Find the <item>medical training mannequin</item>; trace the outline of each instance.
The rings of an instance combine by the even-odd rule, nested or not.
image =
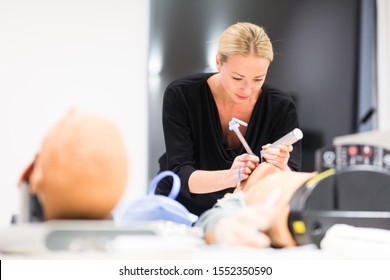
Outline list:
[[[34,160],[27,168],[22,175],[21,180],[29,182],[29,191],[37,196],[42,206],[45,220],[58,219],[103,219],[107,218],[120,199],[125,189],[128,175],[128,162],[124,143],[117,127],[109,120],[96,116],[72,111],[54,125],[45,138],[40,151]]]
[[[297,245],[288,228],[289,202],[295,191],[310,179],[316,175],[316,173],[300,172],[283,172],[275,166],[268,163],[261,163],[254,171],[251,177],[252,180],[246,182],[242,185],[241,189],[232,194],[227,195],[222,199],[211,209],[201,215],[196,225],[202,227],[205,231],[206,240],[210,243],[223,245],[244,246],[263,248],[271,245],[275,247],[288,247]]]

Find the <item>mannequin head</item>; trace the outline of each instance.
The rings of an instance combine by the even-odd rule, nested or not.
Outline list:
[[[245,205],[254,205],[258,204],[265,205],[273,211],[274,215],[273,220],[267,233],[271,240],[272,245],[276,247],[286,247],[295,246],[296,244],[288,228],[288,218],[290,211],[289,203],[294,193],[298,189],[317,174],[316,172],[293,172],[287,171],[283,172],[279,171],[271,172],[273,167],[262,166],[266,174],[267,175],[246,189],[245,200]]]
[[[125,146],[118,128],[109,120],[96,116],[79,113],[72,111],[58,122],[48,133],[43,142],[41,150],[22,176],[22,180],[28,180],[30,192],[38,196],[42,206],[45,220],[54,219],[103,219],[108,217],[111,211],[119,201],[125,189],[127,180],[128,164]]]

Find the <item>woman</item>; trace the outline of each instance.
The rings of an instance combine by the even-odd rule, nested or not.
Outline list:
[[[172,82],[166,89],[163,104],[163,125],[166,148],[166,152],[159,160],[161,170],[172,170],[181,177],[182,187],[178,199],[190,212],[199,215],[214,205],[226,192],[232,192],[239,182],[247,180],[260,161],[259,156],[262,149],[264,150],[264,160],[282,170],[300,170],[301,158],[301,148],[299,143],[268,149],[268,145],[299,126],[295,105],[291,97],[269,85],[264,83],[269,66],[273,59],[273,51],[271,42],[262,27],[249,23],[236,23],[223,32],[219,40],[216,61],[218,72],[197,74],[185,77]],[[255,155],[247,154],[236,134],[228,129],[232,116],[249,124],[239,128]],[[157,193],[166,195],[170,189],[170,181],[163,181],[158,187]]]

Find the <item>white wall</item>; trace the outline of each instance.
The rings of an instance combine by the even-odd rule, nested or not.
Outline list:
[[[19,205],[19,194],[16,187],[18,177],[23,169],[33,158],[49,128],[72,107],[82,111],[94,113],[110,118],[120,127],[126,142],[131,163],[131,175],[126,199],[145,194],[147,180],[147,94],[146,73],[149,26],[149,1],[127,0],[35,0],[0,0],[0,200],[0,226],[7,225],[13,213],[17,212]]]
[[[378,130],[390,130],[390,4],[388,0],[377,0],[377,44],[378,42],[377,51],[378,77]]]

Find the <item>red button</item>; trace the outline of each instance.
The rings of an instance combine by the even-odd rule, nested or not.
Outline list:
[[[350,156],[356,156],[358,151],[358,150],[356,146],[350,146],[348,150]]]
[[[364,146],[362,150],[362,154],[367,157],[370,157],[371,156],[373,152],[371,147],[367,146]]]

